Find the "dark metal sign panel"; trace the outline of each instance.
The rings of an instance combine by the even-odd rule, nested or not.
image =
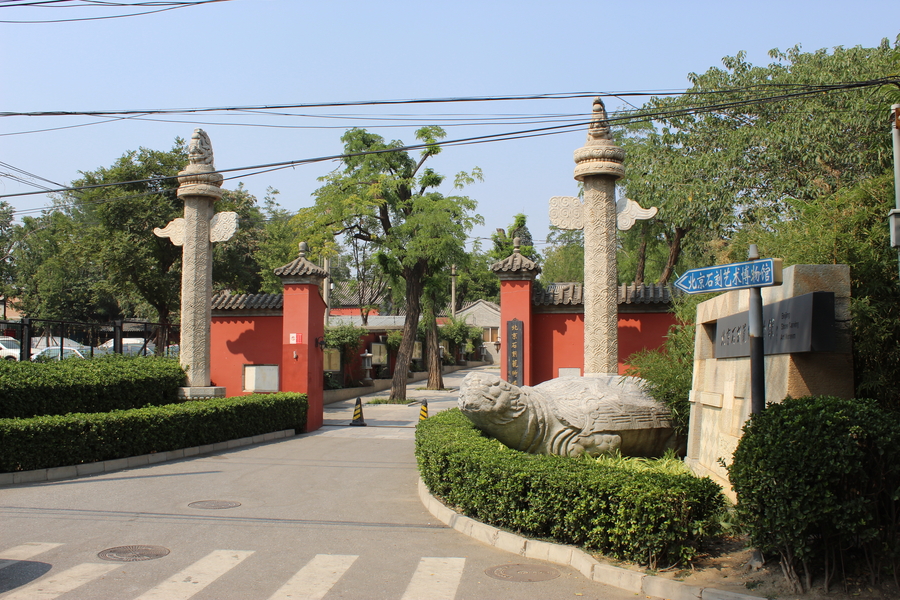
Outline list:
[[[782,258],[769,258],[755,260],[746,262],[692,269],[686,272],[674,282],[675,286],[686,293],[691,294],[707,293],[778,285],[782,284]]]
[[[834,292],[814,292],[763,306],[763,334],[764,354],[768,355],[807,352],[833,352],[835,346],[834,325]],[[750,355],[749,332],[749,312],[743,312],[717,320],[715,358],[745,357]]]
[[[509,383],[518,386],[522,386],[524,379],[524,354],[523,350],[524,346],[524,324],[522,320],[514,319],[507,322],[506,340],[507,354],[507,379]]]

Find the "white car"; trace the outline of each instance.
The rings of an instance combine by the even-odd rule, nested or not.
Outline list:
[[[0,336],[0,359],[12,361],[18,361],[20,357],[21,347],[18,341],[14,338],[7,336]]]
[[[43,362],[55,360],[59,360],[73,358],[79,358],[84,359],[86,355],[82,354],[82,350],[71,347],[47,347],[32,356],[31,360],[37,362]]]

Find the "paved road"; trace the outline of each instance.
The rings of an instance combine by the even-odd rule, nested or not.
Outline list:
[[[365,427],[349,427],[355,401],[326,406],[325,425],[320,431],[264,444],[182,460],[77,479],[0,487],[0,600],[152,599],[241,600],[287,598],[506,600],[574,598],[634,599],[634,594],[588,581],[574,570],[513,555],[482,544],[442,525],[424,509],[417,496],[413,436],[421,405],[364,405]],[[97,553],[122,546],[155,546],[170,551],[165,557],[135,562],[103,561]],[[552,580],[529,582],[509,581],[486,574],[486,570],[509,564],[526,564],[536,573],[559,574]],[[420,383],[409,386],[409,397],[428,399],[430,414],[455,404],[455,392],[422,392]],[[201,500],[240,503],[232,508],[196,508],[189,505]],[[446,375],[444,385],[456,389],[465,372]],[[500,573],[515,574],[509,567]]]

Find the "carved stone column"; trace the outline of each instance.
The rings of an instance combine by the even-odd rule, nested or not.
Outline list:
[[[190,148],[190,164],[179,175],[178,197],[184,199],[184,238],[182,272],[180,361],[187,371],[187,386],[192,387],[210,387],[210,340],[212,273],[212,244],[210,234],[210,222],[214,214],[214,202],[222,197],[221,185],[223,177],[215,171],[211,146],[205,132],[197,129],[192,137]]]
[[[618,374],[616,230],[617,218],[615,191],[615,182],[624,175],[624,150],[612,142],[605,108],[600,98],[595,98],[593,106],[592,118],[586,145],[573,153],[576,164],[574,178],[584,183],[584,232],[585,254],[584,311],[584,374]]]

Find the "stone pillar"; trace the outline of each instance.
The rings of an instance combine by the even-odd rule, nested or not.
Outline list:
[[[215,214],[214,204],[223,194],[221,187],[223,177],[215,171],[212,148],[207,134],[201,129],[195,129],[189,147],[189,165],[177,175],[180,186],[176,193],[185,203],[184,217],[175,219],[163,228],[153,229],[156,236],[170,238],[175,245],[183,246],[182,268],[180,362],[186,371],[187,387],[180,389],[180,396],[191,398],[225,396],[225,387],[211,387],[210,374],[210,340],[212,284],[212,242],[229,240],[237,229],[237,214],[232,212]]]
[[[326,306],[318,286],[327,277],[327,272],[305,258],[309,247],[304,241],[300,246],[299,258],[275,270],[275,274],[282,279],[284,289],[281,376],[281,391],[306,393],[308,402],[306,431],[316,431],[323,424],[323,387],[324,381],[323,350],[317,343],[324,339],[324,318]]]
[[[585,243],[584,318],[584,374],[618,374],[617,325],[617,286],[616,241],[617,218],[615,182],[624,175],[624,150],[612,143],[606,112],[601,100],[596,97],[586,145],[575,151],[575,179],[584,183],[584,218],[583,222]]]
[[[532,337],[533,333],[532,312],[532,290],[534,278],[540,273],[540,267],[520,253],[520,238],[514,238],[514,251],[512,255],[503,260],[493,264],[490,268],[501,280],[500,300],[501,310],[501,320],[499,332],[501,344],[499,348],[502,379],[515,383],[517,378],[513,376],[516,369],[521,375],[521,385],[533,385],[532,364]],[[511,354],[514,340],[510,339],[510,329],[509,324],[514,321],[521,321],[521,330],[517,331],[520,337],[516,341],[516,355]]]
[[[183,234],[180,361],[187,374],[187,386],[191,388],[206,388],[210,387],[210,337],[212,282],[212,244],[210,240],[210,221],[214,213],[214,202],[222,197],[221,185],[224,178],[215,171],[212,149],[207,135],[201,130],[196,130],[192,136],[189,153],[190,162],[184,171],[179,173],[179,186],[177,194],[185,203]],[[224,387],[221,394],[208,390],[212,395],[224,395]],[[199,395],[208,395],[201,389]]]

